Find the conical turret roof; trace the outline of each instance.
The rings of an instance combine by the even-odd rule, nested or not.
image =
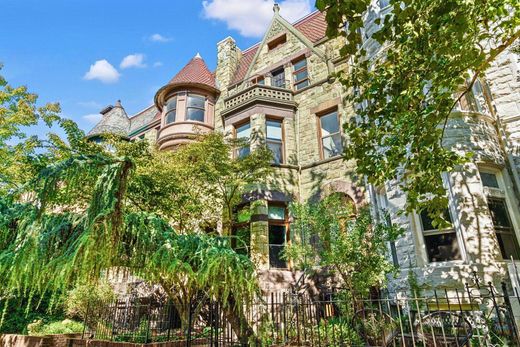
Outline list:
[[[198,54],[188,62],[170,81],[169,84],[181,85],[182,84],[195,84],[204,85],[212,88],[217,89],[215,78],[214,74],[210,71],[202,57]]]
[[[126,112],[122,106],[120,101],[118,100],[115,106],[110,106],[101,111],[102,118],[96,125],[87,135],[88,138],[99,136],[106,134],[113,134],[127,138],[130,126],[130,121],[128,117]]]

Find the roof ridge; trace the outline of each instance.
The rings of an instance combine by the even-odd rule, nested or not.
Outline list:
[[[313,16],[318,14],[322,12],[321,11],[317,9],[315,11],[311,12],[303,17],[299,19],[292,23],[290,23],[294,26]]]
[[[152,107],[155,107],[155,104],[151,104],[151,105],[137,112],[128,118],[130,119],[134,118],[138,116],[148,110]]]

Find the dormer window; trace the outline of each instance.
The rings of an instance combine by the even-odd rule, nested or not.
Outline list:
[[[275,87],[281,88],[285,88],[285,72],[283,68],[283,67],[280,68],[275,70],[271,72],[272,76],[271,85]]]
[[[268,49],[270,51],[286,43],[287,39],[286,33],[282,35],[277,37],[267,43]]]
[[[204,96],[193,94],[188,94],[186,112],[186,120],[196,121],[200,122],[204,122],[205,116],[205,103],[206,99]]]
[[[176,118],[177,102],[177,97],[175,96],[171,98],[170,98],[166,106],[166,111],[165,124],[169,124],[175,122]]]

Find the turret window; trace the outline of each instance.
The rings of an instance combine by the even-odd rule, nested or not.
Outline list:
[[[165,123],[168,124],[175,122],[176,118],[177,102],[177,98],[178,97],[174,96],[168,102],[166,106],[166,112]]]
[[[205,116],[205,103],[206,99],[204,96],[189,94],[187,100],[186,116],[186,120],[196,121],[200,122],[204,122]]]

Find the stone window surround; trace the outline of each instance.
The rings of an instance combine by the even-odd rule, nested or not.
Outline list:
[[[420,215],[416,212],[412,212],[409,216],[416,245],[417,266],[421,267],[427,266],[431,268],[450,267],[454,265],[459,265],[467,263],[468,259],[463,235],[455,199],[449,177],[449,173],[442,173],[442,179],[443,181],[448,193],[448,208],[452,221],[454,230],[457,237],[457,240],[460,251],[461,259],[437,262],[430,262],[425,248],[426,246],[424,239],[422,224]]]
[[[479,177],[480,181],[480,172],[490,173],[495,175],[497,179],[500,188],[493,188],[482,186],[483,192],[487,204],[487,198],[495,198],[502,199],[506,202],[507,210],[514,230],[514,234],[520,244],[520,222],[518,214],[513,210],[513,206],[518,206],[516,199],[512,191],[513,187],[505,168],[493,164],[485,163],[478,163]],[[510,262],[510,259],[497,259],[497,261],[506,262]]]
[[[211,125],[212,119],[213,117],[211,113],[214,112],[215,99],[206,91],[199,89],[193,88],[195,89],[188,89],[176,90],[168,94],[166,98],[165,97],[166,102],[163,108],[161,116],[161,127],[165,127],[174,124],[184,122],[190,122],[201,123]],[[189,94],[193,94],[205,97],[205,108],[204,121],[202,122],[191,120],[187,120],[185,119],[187,112],[187,100]],[[177,99],[176,118],[174,122],[170,123],[166,123],[166,104],[172,97],[176,97]]]

